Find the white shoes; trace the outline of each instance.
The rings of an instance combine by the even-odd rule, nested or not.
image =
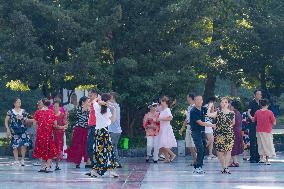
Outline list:
[[[216,156],[212,155],[211,155],[207,157],[207,160],[212,160],[218,158]]]
[[[15,162],[11,162],[10,165],[13,166],[20,166],[21,165],[20,161],[13,161]]]
[[[22,159],[20,164],[22,165],[20,166],[25,166],[25,162],[24,159]]]
[[[114,177],[115,178],[119,177],[118,173],[116,171],[112,170],[109,172],[110,177]]]
[[[205,172],[202,168],[198,167],[200,168],[194,168],[193,173],[194,174],[201,174],[199,175],[204,174],[205,174]]]

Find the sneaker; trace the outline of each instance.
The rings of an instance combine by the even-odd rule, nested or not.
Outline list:
[[[38,162],[33,163],[33,166],[41,166],[41,163],[37,161]]]
[[[45,169],[45,173],[52,173],[53,171],[52,172],[51,167],[49,167]]]
[[[216,157],[217,156],[211,155],[207,157],[208,160],[212,160],[218,158]]]
[[[23,158],[21,161],[21,166],[25,166],[25,162]]]
[[[76,165],[76,169],[80,169],[80,165]]]
[[[115,178],[119,177],[118,173],[116,171],[112,170],[110,172],[110,177],[114,177]]]
[[[266,161],[265,160],[261,160],[257,163],[262,164],[266,163]]]
[[[263,164],[267,165],[271,165],[272,164],[268,161]]]
[[[194,172],[196,174],[205,174],[205,171],[200,167],[198,168],[196,168]]]
[[[10,165],[13,166],[20,166],[21,165],[20,161],[13,161],[15,162],[11,162]]]
[[[46,172],[46,167],[42,167],[38,172]]]
[[[58,167],[60,166],[56,166],[55,171],[59,171],[62,170]]]
[[[98,171],[92,170],[90,173],[90,177],[102,177],[96,172]]]

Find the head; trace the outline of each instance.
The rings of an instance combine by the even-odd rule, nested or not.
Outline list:
[[[83,107],[84,106],[88,103],[88,98],[85,96],[84,96],[80,98],[79,102],[79,106]]]
[[[231,107],[233,111],[239,111],[240,109],[240,102],[236,100],[235,100],[231,102]]]
[[[59,102],[55,101],[53,104],[53,108],[55,112],[59,112],[60,110],[60,106]]]
[[[258,89],[254,91],[254,96],[256,100],[261,100],[262,98],[262,91]]]
[[[187,97],[187,101],[189,105],[195,104],[194,103],[194,95],[192,94],[188,94]]]
[[[269,104],[269,100],[267,99],[261,99],[260,102],[260,106],[261,104],[262,108],[268,108]]]
[[[89,91],[88,94],[89,99],[92,101],[98,97],[98,94],[97,90],[93,89]]]
[[[157,110],[158,103],[155,103],[153,102],[148,104],[150,104],[148,107],[151,113],[152,112],[156,112]]]
[[[72,94],[71,99],[71,104],[72,104],[76,106],[77,106],[77,95],[76,94]]]
[[[116,101],[117,95],[115,92],[112,92],[110,93],[111,97],[110,101],[113,103],[117,102]]]
[[[107,103],[110,102],[111,96],[109,93],[105,93],[101,95],[101,100]],[[107,111],[107,105],[101,105],[101,114],[105,114]]]
[[[216,97],[213,96],[208,98],[207,97],[206,104],[211,103],[215,103],[216,101]]]
[[[46,108],[50,106],[50,100],[46,98],[44,98],[43,100],[42,98],[43,106]]]
[[[19,98],[15,98],[13,102],[14,109],[15,108],[20,108],[21,106],[21,99]]]
[[[170,101],[168,97],[166,96],[164,96],[162,97],[160,102],[162,107],[169,107],[170,105]]]
[[[195,96],[194,101],[195,106],[199,108],[202,107],[203,101],[203,97],[201,96]]]
[[[229,107],[229,99],[225,97],[221,98],[221,100],[220,105],[221,109],[228,109]]]
[[[38,99],[37,106],[37,107],[39,110],[43,108],[44,107],[43,102],[43,100],[41,98],[39,101]]]

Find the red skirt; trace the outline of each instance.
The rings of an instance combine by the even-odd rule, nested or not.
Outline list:
[[[86,128],[79,127],[75,127],[73,131],[72,142],[70,147],[65,151],[67,154],[67,160],[68,162],[72,162],[79,166],[80,163],[83,156],[86,163],[88,159],[87,147],[87,143],[88,129]]]
[[[57,149],[57,159],[62,160],[63,158],[63,154],[64,138],[64,130],[59,129],[55,129],[57,130],[54,130],[54,135],[53,137],[54,143]]]
[[[33,157],[35,158],[39,158],[43,160],[53,159],[57,157],[57,149],[55,145],[53,140],[52,139],[52,135],[48,136],[48,134],[42,134],[37,133],[37,134],[34,151]]]

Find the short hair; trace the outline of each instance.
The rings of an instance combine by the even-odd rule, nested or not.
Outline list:
[[[111,92],[108,94],[110,94],[112,98],[116,99],[117,97],[117,93],[115,92]]]
[[[89,90],[90,93],[99,94],[97,90],[96,89],[93,89]]]
[[[187,96],[191,98],[193,101],[195,96],[193,95],[195,94],[190,94],[190,92]]]
[[[233,100],[231,103],[231,106],[235,107],[234,108],[234,109],[239,110],[241,105],[240,103],[241,102],[237,100]]]
[[[257,89],[254,91],[254,95],[256,95],[256,93],[260,91],[261,92],[263,91],[261,89]]]
[[[265,98],[266,99],[261,99],[260,102],[260,104],[262,107],[270,105],[269,104],[269,100]]]
[[[85,102],[89,99],[85,96],[84,96],[80,98],[79,102],[79,106],[82,106],[84,101]]]
[[[216,97],[212,96],[213,97],[208,97],[206,101],[207,105],[209,102],[215,102],[217,100]]]
[[[43,100],[42,98],[43,105],[47,107],[49,107],[51,102],[50,101],[49,99],[45,98]]]

